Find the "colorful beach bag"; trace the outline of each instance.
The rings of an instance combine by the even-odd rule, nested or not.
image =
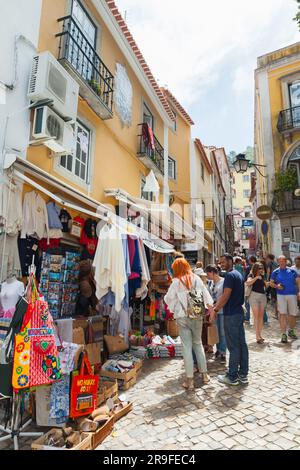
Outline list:
[[[29,304],[24,320],[21,332],[15,336],[13,372],[12,384],[14,389],[17,390],[50,384],[62,377],[59,361],[58,353],[55,341],[52,316],[49,311],[47,302],[41,300],[37,300],[33,303]]]

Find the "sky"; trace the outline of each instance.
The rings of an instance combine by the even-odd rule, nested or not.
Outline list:
[[[254,72],[259,56],[286,46],[300,40],[300,34],[293,19],[297,10],[297,3],[293,0],[115,0],[122,15],[126,15],[127,24],[160,86],[168,87],[184,107],[194,120],[193,136],[200,138],[205,145],[224,146],[228,153],[232,150],[239,152],[244,151],[248,145],[253,145],[254,123]]]

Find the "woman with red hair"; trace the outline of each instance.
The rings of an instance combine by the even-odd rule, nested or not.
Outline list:
[[[207,289],[200,278],[192,272],[191,265],[184,259],[176,259],[172,266],[174,277],[171,285],[164,299],[177,322],[183,346],[183,353],[186,375],[186,379],[182,386],[188,390],[194,390],[194,364],[192,351],[194,350],[197,360],[198,368],[202,375],[204,384],[208,384],[210,380],[207,370],[206,358],[201,337],[202,335],[203,321],[205,313],[205,309],[212,309],[213,305],[213,300]],[[203,300],[203,308],[202,314],[197,315],[191,308],[191,297]]]

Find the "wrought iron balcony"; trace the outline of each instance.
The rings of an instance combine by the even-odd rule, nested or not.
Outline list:
[[[153,136],[154,140],[154,149],[151,145],[147,145],[144,137],[143,132],[139,135],[139,147],[138,156],[148,168],[153,170],[156,176],[164,175],[164,149],[158,140],[155,136]],[[143,124],[140,124],[142,130],[143,128]]]
[[[291,132],[295,130],[300,130],[300,106],[296,106],[282,111],[280,112],[277,125],[278,131],[282,133]]]
[[[73,77],[80,84],[80,94],[100,117],[105,120],[113,117],[114,77],[105,65],[95,50],[72,16],[61,17],[57,22],[62,23],[62,31],[55,36],[59,38],[59,54],[58,59]]]
[[[290,213],[299,212],[300,214],[300,198],[295,196],[292,192],[285,192],[287,193],[275,194],[273,199],[272,206],[273,211],[279,214],[286,213]]]

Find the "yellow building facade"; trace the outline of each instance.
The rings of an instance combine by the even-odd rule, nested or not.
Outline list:
[[[142,192],[147,177],[152,169],[159,184],[159,201],[172,206],[177,213],[191,223],[190,196],[190,148],[192,119],[168,90],[160,89],[113,1],[107,0],[43,0],[38,53],[47,51],[52,54],[80,86],[77,119],[74,124],[77,146],[72,156],[58,156],[45,147],[34,142],[28,149],[27,161],[65,184],[69,185],[94,200],[107,204],[116,205],[115,193],[119,191],[135,199],[151,199],[151,194]],[[147,123],[153,132],[154,149],[145,148],[142,123]]]
[[[300,42],[258,58],[258,67],[255,73],[255,162],[262,165],[267,165],[263,176],[257,172],[256,205],[269,205],[274,211],[272,219],[268,221],[269,227],[268,234],[261,234],[261,222],[257,220],[260,233],[260,240],[263,251],[271,251],[277,256],[282,252],[293,259],[295,251],[290,250],[291,242],[300,243],[300,202],[295,196],[295,190],[300,184]],[[277,174],[281,174],[281,185],[278,184]],[[288,176],[292,171],[294,175],[291,180]]]

